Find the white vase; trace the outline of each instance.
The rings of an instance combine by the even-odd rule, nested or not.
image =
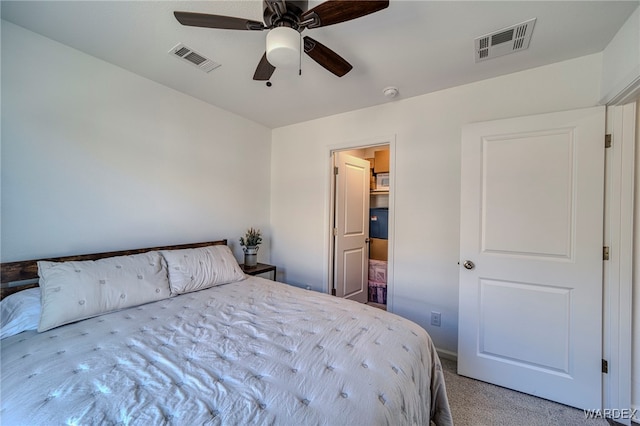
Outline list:
[[[259,247],[257,246],[251,246],[247,247],[243,247],[244,255],[244,266],[249,268],[254,267],[257,265],[257,254]]]

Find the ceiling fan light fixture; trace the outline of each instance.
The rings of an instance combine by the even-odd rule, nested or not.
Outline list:
[[[268,62],[276,68],[294,68],[298,67],[300,59],[300,35],[298,31],[290,27],[282,26],[270,30],[266,38],[266,53]]]

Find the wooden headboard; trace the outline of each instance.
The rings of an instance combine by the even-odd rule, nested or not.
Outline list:
[[[223,240],[167,246],[146,248],[109,252],[41,259],[2,263],[0,265],[0,299],[18,291],[37,286],[38,274],[37,262],[41,260],[58,262],[71,261],[81,261],[94,260],[117,256],[130,255],[159,250],[170,250],[203,247],[213,245],[227,245],[227,239]]]

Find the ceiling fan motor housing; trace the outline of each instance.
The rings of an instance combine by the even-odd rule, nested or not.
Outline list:
[[[308,0],[279,1],[269,0],[263,0],[264,10],[263,14],[264,22],[267,27],[276,26],[289,26],[297,30],[300,15],[308,10]],[[282,11],[280,17],[273,9],[278,8]],[[282,2],[287,6],[282,12],[283,7]]]

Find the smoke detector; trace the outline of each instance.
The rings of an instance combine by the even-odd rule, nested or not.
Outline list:
[[[398,94],[399,92],[398,88],[394,87],[391,86],[384,89],[383,90],[383,94],[386,98],[391,99],[395,98]]]
[[[474,40],[475,46],[475,62],[479,62],[523,50],[528,48],[536,20],[536,17],[524,22],[478,37]]]

